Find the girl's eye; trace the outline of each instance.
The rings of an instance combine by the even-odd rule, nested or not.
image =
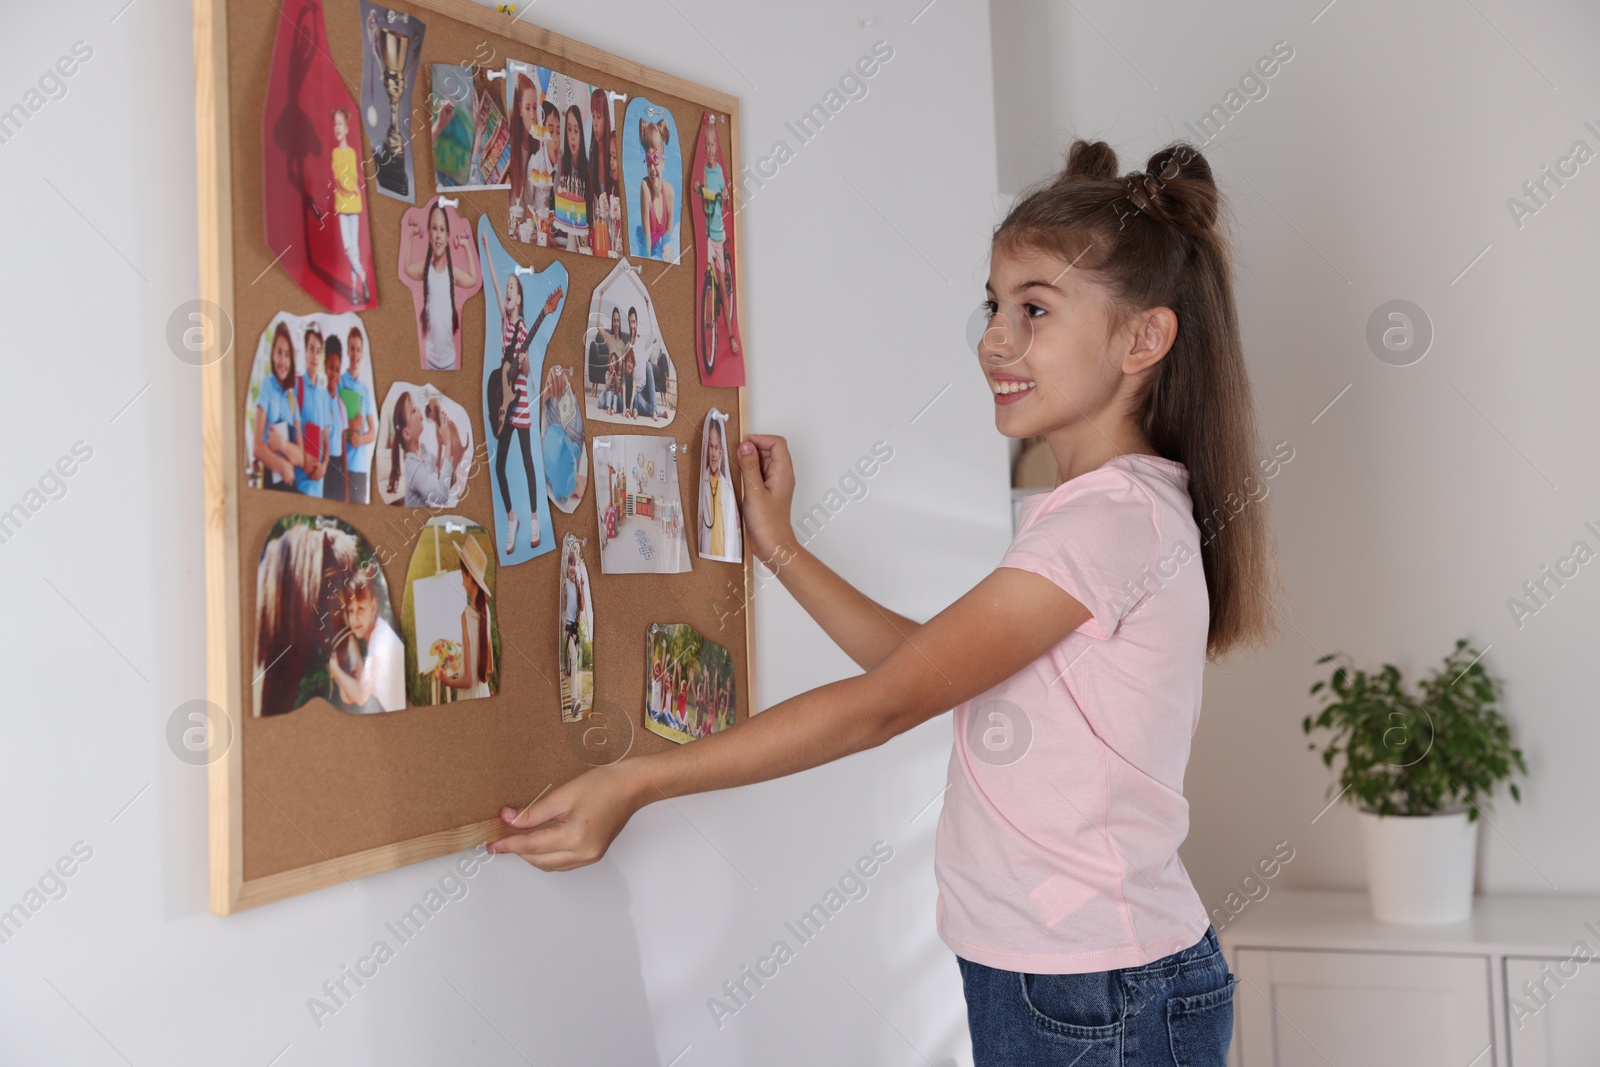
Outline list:
[[[980,303],[979,308],[986,316],[991,317],[998,313],[997,303],[992,300],[987,300]]]
[[[1027,303],[1024,307],[1030,318],[1035,318],[1045,313],[1045,309],[1035,304]]]

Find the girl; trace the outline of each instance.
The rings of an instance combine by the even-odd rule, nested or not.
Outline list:
[[[545,154],[544,141],[550,134],[541,123],[542,95],[536,79],[528,74],[519,72],[516,76],[510,137],[511,155],[511,180],[510,203],[521,207],[529,218],[538,206],[533,192],[538,184],[536,175],[542,170],[545,188],[548,188],[549,174],[547,169],[540,168]]]
[[[1235,982],[1177,852],[1189,825],[1182,787],[1206,661],[1268,636],[1277,584],[1266,508],[1244,508],[1218,537],[1202,538],[1200,522],[1255,475],[1255,426],[1216,188],[1207,160],[1181,141],[1154,153],[1143,170],[1119,179],[1115,154],[1105,143],[1074,142],[1062,173],[1019,198],[994,234],[978,361],[1005,437],[1045,436],[1060,470],[1060,485],[1023,503],[1017,534],[997,570],[926,624],[888,613],[802,548],[789,523],[795,478],[784,438],[757,434],[740,445],[747,537],[785,586],[865,673],[795,696],[699,743],[621,760],[546,792],[525,810],[502,809],[506,824],[529,832],[493,843],[547,870],[594,863],[637,809],[654,800],[780,777],[878,745],[954,706],[954,744],[935,851],[938,933],[958,956],[976,1063],[1104,1063],[1137,1044],[1143,1063],[1225,1063]],[[1000,735],[1031,739],[1022,752],[993,747]]]
[[[397,493],[402,475],[404,479],[403,503],[409,507],[446,507],[450,491],[450,469],[447,465],[448,450],[442,448],[436,455],[429,455],[421,445],[426,422],[423,411],[416,403],[413,393],[408,390],[399,395],[394,408],[389,446],[391,458],[388,491],[391,495]]]
[[[295,368],[292,335],[287,324],[281,319],[275,327],[269,353],[268,373],[263,376],[254,413],[252,455],[263,468],[262,488],[294,491],[297,471],[305,462],[300,440]]]
[[[715,116],[707,113],[704,126],[705,167],[693,184],[693,190],[704,205],[706,261],[707,270],[713,272],[725,300],[724,311],[730,348],[734,356],[740,352],[733,275],[729,269],[725,246],[731,244],[732,196],[723,167]],[[725,211],[729,214],[727,226],[724,219]]]
[[[350,299],[353,304],[365,306],[372,300],[360,248],[360,224],[363,207],[356,149],[348,143],[349,127],[348,112],[341,107],[331,112],[332,128],[336,145],[330,153],[330,164],[334,186],[333,209],[339,220],[341,240],[351,270]]]
[[[518,439],[527,484],[530,519],[530,548],[536,548],[542,538],[538,517],[538,504],[541,494],[531,445],[532,405],[528,394],[529,384],[527,349],[546,318],[560,307],[564,289],[559,286],[553,289],[531,328],[523,320],[522,284],[517,273],[508,277],[502,290],[486,233],[482,236],[483,256],[495,296],[501,305],[503,359],[516,361],[516,376],[510,416],[496,439],[495,466],[501,501],[506,513],[506,533],[500,548],[508,558],[514,551],[519,520],[511,497],[506,467],[513,435]]]
[[[573,103],[565,112],[562,154],[555,181],[555,225],[561,233],[567,249],[574,252],[587,251],[589,247],[591,222],[595,215],[594,185],[591,179],[591,166],[584,139],[582,115],[577,105]]]
[[[700,480],[698,550],[701,557],[725,561],[743,561],[741,524],[724,445],[725,421],[712,413],[706,419],[703,469]]]
[[[616,182],[615,150],[611,118],[611,109],[606,91],[596,87],[591,90],[590,110],[592,118],[592,135],[589,154],[590,181],[595,209],[591,253],[597,256],[611,256],[613,235],[619,233],[620,202]]]
[[[459,673],[442,672],[439,680],[445,685],[461,691],[458,700],[492,696],[488,679],[494,670],[489,600],[492,595],[487,588],[486,577],[487,557],[477,540],[469,536],[457,542],[459,568],[462,580],[465,600],[462,616],[462,650]]]
[[[375,584],[376,564],[370,561],[358,567],[339,594],[342,605],[343,627],[328,661],[328,669],[334,692],[330,701],[341,710],[354,713],[377,713],[400,710],[406,706],[403,684],[404,649],[401,640],[379,610]]]
[[[581,635],[580,620],[583,614],[586,596],[578,573],[577,554],[575,550],[567,556],[562,593],[564,660],[569,689],[569,709],[565,718],[569,721],[578,721],[582,716],[582,702],[578,687],[581,664]]]
[[[664,178],[665,150],[670,141],[670,131],[664,119],[653,121],[641,121],[639,128],[640,141],[645,150],[647,174],[641,183],[640,200],[642,211],[641,229],[649,257],[663,260],[668,259],[674,227],[675,195],[673,187]]]
[[[403,266],[406,276],[422,283],[420,320],[423,343],[423,368],[435,370],[454,370],[460,367],[459,335],[460,321],[456,298],[456,288],[472,292],[479,284],[479,273],[473,248],[465,233],[457,231],[452,238],[449,216],[445,205],[435,200],[428,212],[426,242],[418,249],[415,239],[422,235],[413,218],[408,220],[408,245],[414,253]],[[456,251],[462,254],[465,265],[458,268],[454,263]]]

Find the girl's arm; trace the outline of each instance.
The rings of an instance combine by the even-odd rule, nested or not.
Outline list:
[[[868,671],[876,667],[905,640],[912,639],[922,625],[877,604],[820,561],[800,544],[790,521],[795,475],[785,439],[779,436],[751,434],[735,453],[743,490],[743,525],[753,550],[825,632],[857,665]]]
[[[339,664],[336,655],[330,655],[328,665],[329,673],[340,689],[340,696],[344,703],[352,707],[363,707],[372,696],[375,686],[373,672],[366,670],[364,664],[354,677],[346,673]]]
[[[276,449],[269,443],[270,432],[265,421],[265,409],[257,405],[254,426],[258,432],[252,447],[253,457],[262,462],[263,466],[276,472],[286,481],[293,482],[293,470],[298,464],[297,459],[286,454],[291,449],[298,452],[298,446],[285,442],[282,450]]]
[[[483,234],[481,241],[483,249],[481,260],[487,264],[489,276],[497,305],[503,306],[504,298],[500,288],[497,270],[494,264],[493,257],[489,253],[487,234]]]
[[[522,812],[504,807],[501,818],[511,827],[533,830],[491,843],[492,852],[515,852],[543,870],[565,870],[597,861],[634,812],[654,800],[759,782],[802,771],[879,745],[954,706],[982,694],[1034,661],[1091,617],[1087,608],[1049,580],[1027,571],[1001,567],[908,638],[871,671],[802,693],[731,727],[669,751],[628,758],[592,770],[544,794]]]
[[[466,234],[456,234],[457,247],[465,251],[468,262],[466,267],[455,266],[454,283],[457,287],[470,289],[476,287],[479,282],[479,274],[476,259],[474,243],[466,239]]]
[[[415,281],[422,280],[426,263],[429,253],[427,242],[422,243],[422,257],[415,259],[408,259],[402,264],[405,275]],[[421,231],[415,219],[408,220],[405,246],[404,251],[414,251],[416,247],[415,238],[421,235]]]

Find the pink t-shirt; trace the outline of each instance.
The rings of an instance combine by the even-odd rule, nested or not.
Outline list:
[[[1022,502],[1017,533],[999,566],[1031,571],[1054,582],[1090,610],[1092,618],[1010,679],[954,709],[954,742],[935,848],[938,931],[959,956],[991,967],[1028,973],[1083,973],[1143,965],[1196,943],[1208,928],[1207,914],[1176,851],[1189,830],[1183,776],[1200,711],[1209,617],[1207,589],[1185,467],[1169,459],[1131,453]]]

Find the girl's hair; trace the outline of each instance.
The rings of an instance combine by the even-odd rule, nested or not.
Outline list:
[[[435,210],[443,216],[446,230],[445,249],[446,281],[452,287],[451,302],[451,329],[452,337],[459,329],[459,311],[456,305],[454,293],[453,255],[450,246],[450,216],[444,205],[436,201],[429,210],[427,218],[429,231]],[[423,305],[421,315],[421,321],[425,335],[431,331],[429,291],[433,271],[431,241],[425,232],[426,263],[423,275]]]
[[[597,149],[590,158],[591,186],[607,194],[615,193],[611,179],[611,157],[614,150],[609,103],[605,90],[596,87],[592,90],[590,103],[592,118],[593,141]]]
[[[642,119],[639,124],[639,139],[642,147],[648,150],[651,146],[650,137],[651,132],[659,133],[663,151],[670,142],[671,129],[663,118],[652,121]]]
[[[291,332],[285,321],[279,320],[274,331],[273,341],[268,354],[268,372],[277,382],[280,387],[286,391],[292,388],[294,383],[294,349]],[[272,353],[271,349],[275,349],[280,337],[285,344],[290,356],[287,380],[278,377],[272,358]]]
[[[522,120],[521,109],[524,93],[535,91],[535,83],[526,73],[519,73],[516,77],[512,114],[508,117],[510,121],[510,144],[512,151],[512,186],[511,195],[513,200],[520,200],[524,195],[528,162],[536,142],[528,133]]]
[[[1130,316],[1153,307],[1169,307],[1178,317],[1177,336],[1136,400],[1136,418],[1159,455],[1186,465],[1210,602],[1207,654],[1214,659],[1237,647],[1262,644],[1275,628],[1272,616],[1278,584],[1273,537],[1266,502],[1248,497],[1256,481],[1256,421],[1233,293],[1229,242],[1218,224],[1223,204],[1209,164],[1195,147],[1178,140],[1152,154],[1143,169],[1119,177],[1116,153],[1106,143],[1074,140],[1062,171],[1021,195],[994,233],[994,246],[1011,251],[1044,251],[1086,272],[1110,292],[1114,330]],[[1248,500],[1235,515],[1224,501]]]
[[[388,493],[396,493],[403,468],[403,432],[415,403],[411,392],[407,390],[401,392],[392,411],[391,436],[390,444],[391,458]]]

